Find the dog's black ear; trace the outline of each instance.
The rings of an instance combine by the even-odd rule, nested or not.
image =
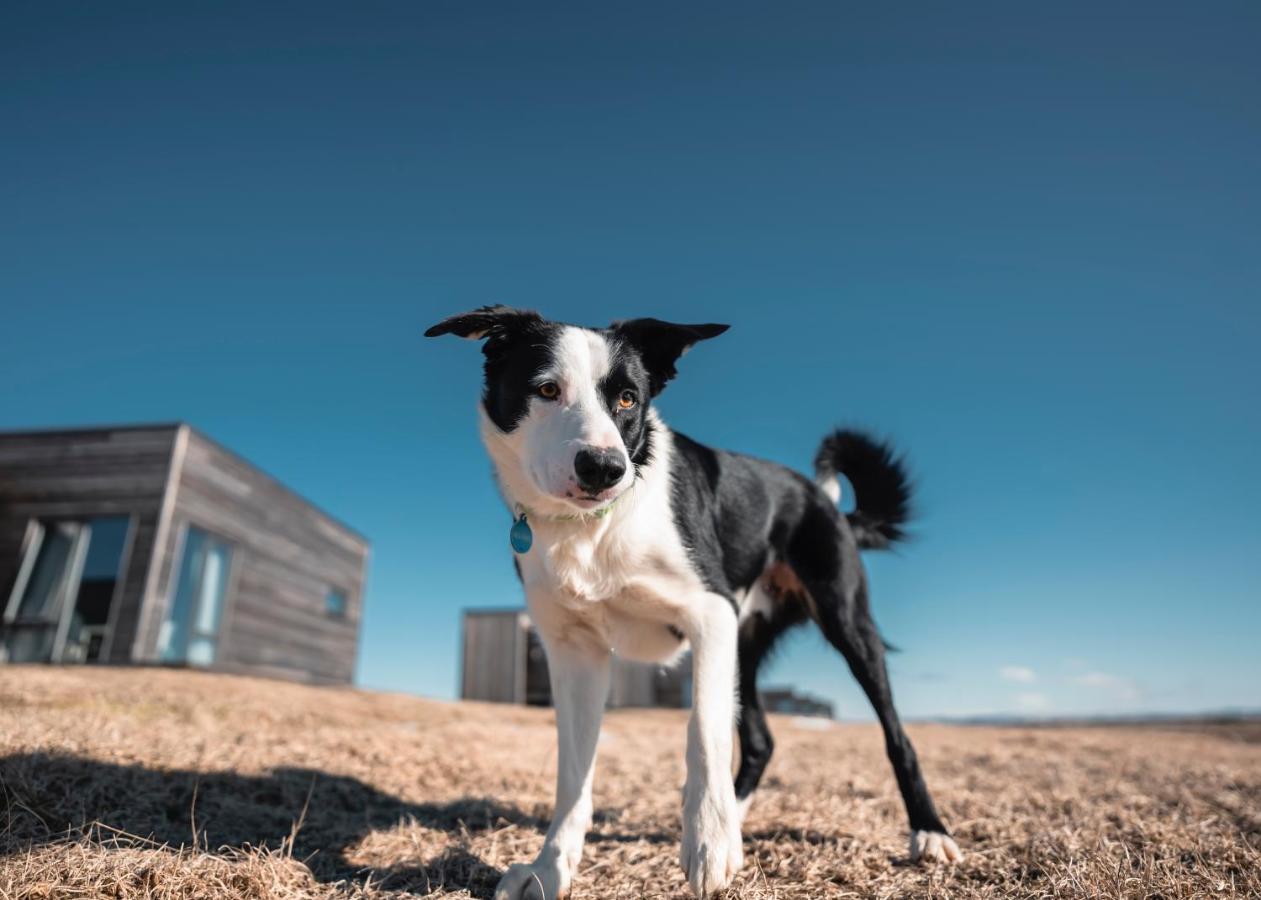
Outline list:
[[[675,324],[652,318],[643,318],[615,322],[611,327],[612,333],[618,338],[635,347],[639,352],[649,373],[651,395],[656,396],[677,373],[675,363],[694,343],[720,335],[729,329],[729,324]]]
[[[482,307],[478,309],[449,317],[427,329],[424,333],[426,337],[434,337],[450,333],[467,339],[476,340],[506,336],[517,330],[542,321],[541,316],[536,312],[525,310],[518,310],[507,306],[498,305]]]

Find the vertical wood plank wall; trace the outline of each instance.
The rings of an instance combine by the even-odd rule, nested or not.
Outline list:
[[[153,551],[154,537],[178,425],[147,427],[0,433],[0,605],[7,601],[20,560],[22,542],[29,520],[119,515],[132,516],[131,549],[123,584],[110,614],[114,624],[106,645],[109,661],[127,661],[145,596],[145,585]]]
[[[171,597],[184,535],[190,524],[227,541],[232,549],[229,594],[223,613],[215,669],[271,675],[320,683],[350,683],[357,654],[368,546],[366,540],[250,464],[191,428],[175,486],[172,520],[162,551],[153,608],[139,646],[141,659],[155,659],[159,628]],[[324,607],[329,589],[339,590],[346,599],[345,617],[330,616]]]
[[[522,610],[465,610],[463,617],[461,676],[461,698],[493,702],[524,703],[537,697],[527,697],[528,647],[527,636],[532,627],[528,615]],[[690,659],[685,659],[671,668],[625,660],[616,657],[612,660],[610,692],[608,702],[609,707],[690,707],[690,695],[685,686],[690,676]],[[549,691],[538,692],[538,696],[551,696]]]
[[[466,611],[463,622],[461,698],[495,702],[525,703],[526,667],[525,660],[527,619],[522,611]]]

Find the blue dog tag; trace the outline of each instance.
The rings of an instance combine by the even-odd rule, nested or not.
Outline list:
[[[510,530],[510,543],[512,548],[516,553],[523,554],[530,550],[533,538],[532,531],[527,521],[526,515],[523,511],[519,518],[515,520]]]

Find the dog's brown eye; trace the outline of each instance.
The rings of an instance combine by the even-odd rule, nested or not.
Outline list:
[[[623,409],[630,409],[636,404],[637,398],[634,392],[629,390],[625,390],[620,395],[618,401],[619,407]]]
[[[546,382],[538,386],[537,393],[545,399],[554,400],[559,396],[560,390],[558,385],[554,382]]]

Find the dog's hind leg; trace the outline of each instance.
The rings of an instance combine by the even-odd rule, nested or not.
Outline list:
[[[746,816],[757,788],[773,753],[774,743],[762,706],[757,687],[758,670],[777,640],[788,628],[805,620],[807,614],[796,598],[780,598],[779,603],[767,593],[762,603],[741,623],[739,633],[739,695],[741,708],[739,721],[740,763],[735,780],[736,796],[742,818]],[[753,590],[764,590],[759,584]]]
[[[866,581],[855,541],[842,522],[828,510],[819,509],[816,513],[807,515],[789,547],[789,561],[809,592],[817,622],[826,638],[840,651],[875,710],[884,734],[887,752],[910,820],[910,858],[952,862],[960,860],[963,855],[940,819],[921,772],[915,751],[903,728],[894,705],[884,657],[885,647],[869,609]]]

